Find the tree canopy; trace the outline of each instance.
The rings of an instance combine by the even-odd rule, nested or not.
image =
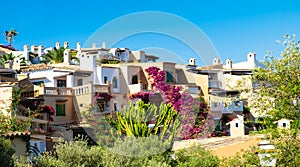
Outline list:
[[[9,45],[11,45],[11,40],[14,39],[15,41],[15,37],[19,34],[18,33],[16,30],[12,29],[9,31],[5,31],[4,34],[6,38],[7,42],[8,40]]]
[[[64,52],[66,48],[62,47],[58,48],[58,50],[55,46],[54,49],[54,50],[47,51],[49,52],[43,56],[45,60],[43,62],[49,63],[51,64],[62,63],[64,60]],[[77,55],[71,54],[70,55],[70,59],[79,62],[79,59],[75,56]]]
[[[285,48],[278,58],[269,54],[267,54],[264,64],[265,64],[266,68],[259,68],[255,69],[254,74],[254,78],[257,83],[258,87],[258,102],[261,105],[256,105],[260,110],[266,114],[271,116],[275,119],[288,118],[288,119],[299,120],[300,118],[300,43],[296,39],[294,35],[292,36],[286,35],[284,41],[280,42]]]

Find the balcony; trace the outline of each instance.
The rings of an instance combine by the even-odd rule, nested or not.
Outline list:
[[[91,89],[90,91],[89,86],[85,85],[83,86],[81,86],[73,87],[73,91],[74,95],[79,95],[89,93],[91,93]]]
[[[222,88],[222,82],[221,82],[218,80],[209,80],[209,88]]]
[[[45,87],[44,90],[44,95],[64,95],[62,96],[69,95],[69,96],[73,95],[73,88],[57,87]]]
[[[93,90],[94,92],[105,93],[110,93],[110,89],[109,85],[91,85],[85,85],[83,86],[79,86],[70,88],[64,87],[43,87],[35,86],[34,91],[34,96],[37,97],[41,95],[45,95],[45,96],[49,95],[53,95],[60,96],[60,95],[65,96],[74,96],[84,94],[92,93],[92,88],[93,86]]]
[[[136,93],[144,91],[143,90],[143,84],[141,83],[137,83],[139,84],[134,84],[128,85],[130,92],[131,93]]]
[[[200,94],[200,90],[198,86],[194,84],[176,84],[176,86],[181,86],[182,88],[182,90],[186,91],[191,94],[194,95],[199,95]]]
[[[94,89],[94,92],[105,93],[110,93],[110,86],[108,85],[93,85]]]

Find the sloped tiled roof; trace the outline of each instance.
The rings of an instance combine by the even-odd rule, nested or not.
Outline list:
[[[54,67],[49,66],[45,64],[32,64],[34,65],[25,66],[21,66],[21,70],[20,68],[21,72],[35,71],[40,70],[45,70],[53,68]]]
[[[9,137],[24,136],[30,136],[31,133],[29,132],[21,132],[15,131],[17,132],[8,132],[4,134],[0,134],[0,136],[5,137]]]

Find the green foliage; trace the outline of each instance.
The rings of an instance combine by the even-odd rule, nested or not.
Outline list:
[[[108,150],[110,151],[124,156],[133,157],[146,157],[154,155],[163,153],[171,149],[170,147],[170,143],[161,141],[158,136],[152,136],[148,137],[127,137],[123,140],[119,139],[115,142],[113,147]]]
[[[15,85],[12,89],[12,98],[11,107],[11,111],[14,111],[16,114],[18,103],[19,105],[21,92],[20,88],[17,88]]]
[[[5,132],[15,131],[22,132],[30,129],[31,124],[30,120],[26,121],[18,119],[15,117],[14,116],[10,117],[4,116],[1,112],[0,114],[0,134],[7,133]]]
[[[287,35],[284,42],[282,43],[285,47],[284,51],[281,53],[280,58],[276,58],[275,56],[267,55],[266,59],[264,63],[267,68],[259,68],[255,69],[254,74],[255,81],[260,85],[258,92],[260,96],[259,102],[265,105],[257,105],[256,107],[260,108],[264,113],[273,116],[276,120],[283,118],[298,120],[300,119],[300,58],[300,43],[295,40],[295,36],[289,36]],[[293,103],[296,102],[296,104]]]
[[[20,55],[16,56],[12,53],[10,53],[6,54],[0,55],[0,66],[4,67],[6,62],[11,61],[13,61],[15,58],[20,58],[20,59],[21,62],[19,63],[22,65],[26,65],[26,62],[24,57],[21,58],[20,57]]]
[[[38,156],[34,161],[33,165],[31,166],[44,167],[97,167],[101,166],[101,158],[103,153],[103,149],[102,148],[97,146],[89,147],[87,146],[87,142],[85,141],[70,141],[72,142],[60,143],[55,146],[55,153],[49,152],[47,152],[43,155]],[[18,167],[24,166],[24,162],[26,164],[25,160],[21,158],[21,160],[16,160],[16,163]]]
[[[218,166],[219,162],[219,161],[218,157],[211,154],[211,152],[206,150],[200,146],[194,146],[192,147],[187,149],[183,149],[176,153],[175,154],[177,165],[177,166],[182,167],[214,167]]]
[[[271,142],[272,143],[273,143],[276,149],[276,152],[275,157],[277,158],[277,162],[276,165],[279,166],[285,166],[296,167],[300,166],[300,130],[298,129],[291,129],[289,130],[285,129],[275,129],[271,130],[268,136],[267,136]]]
[[[256,150],[259,148],[253,147],[252,147],[245,151],[241,150],[243,151],[241,153],[237,153],[233,156],[227,157],[223,157],[225,158],[220,159],[220,163],[219,166],[222,167],[241,167],[256,166],[260,166],[260,161],[258,156],[256,152]]]
[[[120,134],[124,133],[128,137],[148,137],[152,135],[159,135],[161,140],[163,140],[168,132],[170,132],[170,141],[172,141],[174,137],[178,132],[179,123],[177,119],[177,113],[170,104],[166,104],[162,103],[160,106],[159,111],[154,104],[146,103],[146,105],[143,101],[139,100],[135,105],[130,102],[127,108],[125,107],[123,112],[117,112],[117,120],[112,119],[110,120],[111,124]],[[155,124],[152,129],[148,127],[149,123],[155,119]],[[161,126],[161,132],[158,131]]]
[[[9,167],[13,166],[13,164],[14,160],[12,156],[13,156],[14,152],[15,152],[14,149],[11,148],[11,144],[10,140],[6,139],[5,139],[2,137],[0,137],[0,158],[1,166],[5,167]]]
[[[114,166],[170,166],[173,162],[170,153],[169,144],[161,141],[157,136],[152,136],[150,137],[137,137],[139,138],[132,137],[128,137],[124,140],[119,140],[115,143],[114,147],[106,150],[103,155],[102,160],[102,165],[107,167]]]
[[[52,64],[61,63],[64,61],[64,53],[65,49],[64,47],[60,47],[58,50],[55,46],[54,49],[54,50],[47,51],[49,52],[43,56],[46,59],[43,62]],[[79,59],[76,57],[77,56],[71,53],[70,56],[71,56],[70,59],[79,62]]]
[[[14,39],[15,39],[15,38],[18,34],[18,32],[14,29],[9,30],[11,31],[5,31],[4,34],[6,38],[7,42],[8,40],[9,46],[11,44],[11,40]]]

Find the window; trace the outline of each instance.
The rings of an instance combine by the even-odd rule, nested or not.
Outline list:
[[[83,79],[78,79],[77,82],[77,86],[82,86],[83,84]]]
[[[104,84],[106,84],[108,79],[107,75],[106,77],[105,75],[103,80]]]
[[[110,102],[108,101],[106,101],[102,99],[97,99],[96,113],[97,112],[106,112],[110,110]]]
[[[56,116],[65,116],[65,103],[63,102],[57,102],[56,105]]]
[[[57,87],[66,87],[66,80],[57,80]]]
[[[235,123],[235,127],[238,128],[239,127],[238,123]]]
[[[113,83],[113,88],[118,88],[118,81],[116,77],[114,76],[112,81]]]
[[[283,127],[286,127],[286,123],[283,123]]]
[[[132,78],[132,84],[137,84],[138,82],[138,76],[137,75],[133,75]]]
[[[173,80],[173,76],[172,72],[168,71],[166,72],[167,74],[167,83],[174,82]]]
[[[34,82],[31,83],[38,86],[40,85],[43,85],[44,83],[44,81],[36,81]]]
[[[118,111],[118,103],[114,103],[114,111]]]

